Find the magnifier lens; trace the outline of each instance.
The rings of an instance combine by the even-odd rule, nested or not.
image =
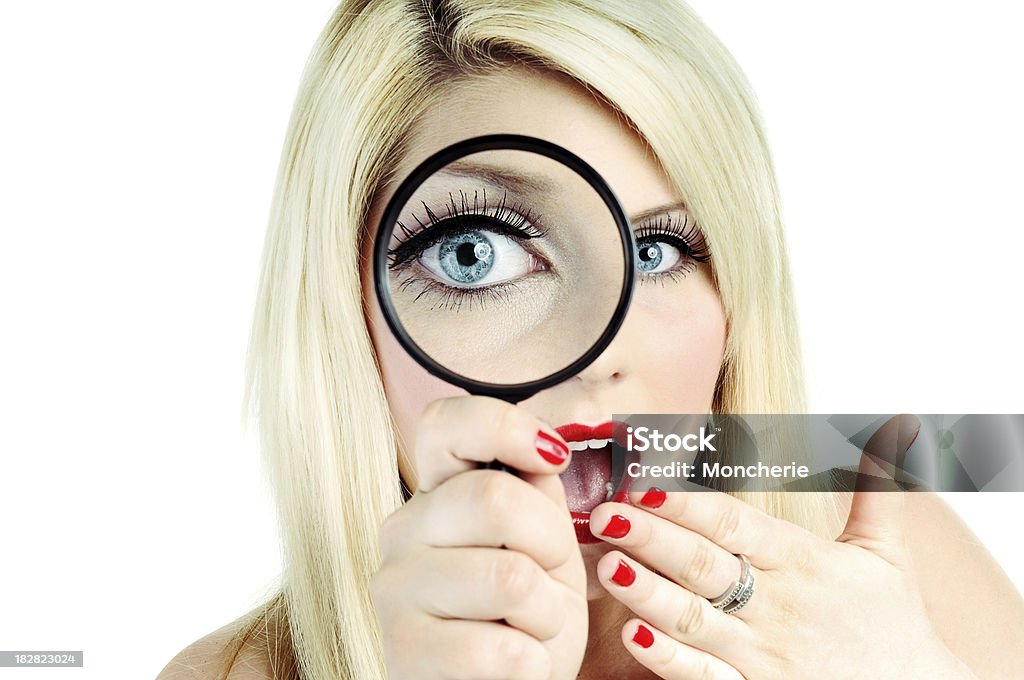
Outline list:
[[[387,280],[396,319],[419,349],[451,373],[478,382],[513,385],[540,380],[569,366],[597,343],[615,316],[629,266],[622,231],[604,198],[575,170],[540,153],[507,148],[471,153],[447,163],[422,179],[403,203],[391,231],[387,257]]]

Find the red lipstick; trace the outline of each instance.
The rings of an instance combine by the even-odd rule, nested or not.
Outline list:
[[[589,544],[603,542],[590,532],[590,510],[606,498],[604,490],[611,481],[611,444],[599,449],[585,449],[576,453],[573,457],[569,467],[561,476],[566,488],[566,494],[571,508],[575,506],[578,510],[570,510],[578,543]],[[591,440],[611,439],[624,446],[626,425],[620,421],[608,421],[593,426],[580,423],[571,423],[554,428],[566,442],[581,442]],[[621,491],[613,495],[612,501],[626,502],[626,496]],[[589,509],[585,511],[579,510],[580,506]]]

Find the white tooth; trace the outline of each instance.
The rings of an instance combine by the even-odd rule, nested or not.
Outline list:
[[[614,488],[612,482],[610,481],[606,483],[606,501],[610,501],[613,495]]]
[[[592,439],[583,441],[567,442],[570,450],[574,452],[589,449],[599,449],[604,447],[612,441],[609,437],[605,439]]]

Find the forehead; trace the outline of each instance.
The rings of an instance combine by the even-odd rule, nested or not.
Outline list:
[[[455,82],[448,86],[442,97],[416,124],[411,132],[406,152],[397,169],[396,178],[405,177],[426,157],[440,149],[470,137],[503,133],[535,136],[567,148],[596,169],[609,184],[629,215],[678,200],[654,155],[643,141],[615,111],[570,78],[559,74],[516,67]]]

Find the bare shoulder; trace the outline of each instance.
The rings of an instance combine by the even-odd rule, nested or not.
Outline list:
[[[270,680],[274,678],[273,666],[266,645],[261,645],[247,638],[246,633],[253,621],[254,613],[248,613],[190,644],[173,657],[159,674],[155,680]],[[229,663],[231,667],[230,675],[224,676]]]
[[[1005,572],[981,541],[941,496],[931,491],[916,491],[905,494],[905,530],[915,572],[929,616],[936,631],[951,650],[968,664],[980,678],[997,677],[1017,677],[1024,664],[1024,652],[1019,645],[1024,636],[1024,600]],[[836,494],[842,516],[848,516],[852,494]],[[1010,518],[1001,518],[1001,523],[1011,524]]]

